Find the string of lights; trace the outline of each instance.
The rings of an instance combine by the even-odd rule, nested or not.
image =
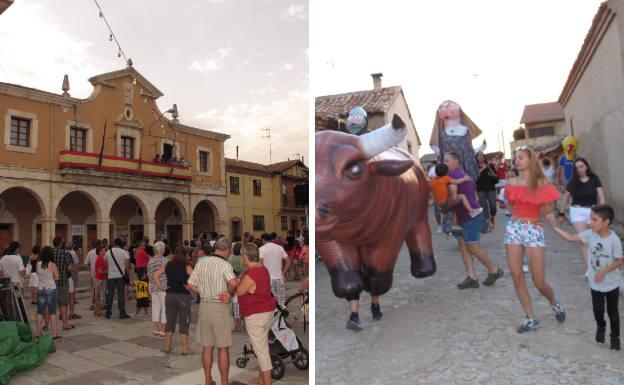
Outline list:
[[[128,59],[125,54],[116,36],[113,31],[104,14],[97,0],[94,0],[95,3],[99,10],[99,17],[103,19],[109,31],[109,41],[114,41],[116,44],[118,48],[118,57],[123,57],[126,62],[128,62]]]

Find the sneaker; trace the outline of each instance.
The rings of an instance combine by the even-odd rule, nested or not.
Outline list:
[[[110,314],[106,314],[105,317],[107,319],[111,319],[111,315]]]
[[[462,227],[459,225],[452,225],[451,230],[451,232],[463,231]]]
[[[477,209],[472,209],[469,214],[471,218],[473,218],[479,215],[483,210],[483,208],[475,208]]]
[[[437,228],[437,233],[440,234],[441,234],[443,230],[442,231],[442,226],[439,225]]]
[[[518,327],[517,330],[518,333],[525,333],[531,331],[537,330],[540,326],[540,324],[538,320],[527,318],[527,320]]]
[[[478,280],[476,280],[468,276],[464,281],[456,285],[461,290],[469,288],[478,288],[479,286]]]
[[[619,351],[620,349],[620,340],[619,336],[611,336],[610,343],[611,341],[610,349],[612,350]]]
[[[486,278],[483,282],[484,286],[489,286],[493,285],[496,281],[504,275],[504,273],[502,269],[498,268],[496,272],[494,273],[489,272]]]
[[[79,315],[78,315],[74,313],[75,314],[70,315],[69,318],[70,319],[74,320],[76,319],[80,319],[83,317]]]
[[[362,330],[362,322],[361,322],[357,313],[352,313],[348,321],[347,322],[346,328],[351,330],[358,331]]]
[[[555,316],[557,320],[561,323],[565,321],[566,317],[566,315],[564,307],[557,301],[552,307],[553,311],[555,312]]]
[[[120,316],[120,319],[128,319],[132,317],[127,314],[124,314]]]
[[[596,331],[595,340],[597,343],[604,344],[605,342],[605,337],[606,327],[598,327]]]
[[[375,303],[371,304],[371,309],[373,320],[377,321],[382,319],[383,315],[383,314],[380,309],[380,305],[378,304],[373,304]]]
[[[523,264],[522,269],[524,273],[528,273],[529,272],[529,268],[527,264]]]

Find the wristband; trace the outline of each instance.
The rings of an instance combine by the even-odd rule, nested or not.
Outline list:
[[[563,212],[559,212],[558,215],[563,217],[564,215],[565,217],[565,213]]]

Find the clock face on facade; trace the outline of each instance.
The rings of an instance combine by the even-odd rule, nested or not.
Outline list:
[[[368,122],[367,117],[367,113],[363,108],[358,106],[354,108],[350,111],[346,121],[346,128],[349,133],[356,135],[360,135],[366,131]]]

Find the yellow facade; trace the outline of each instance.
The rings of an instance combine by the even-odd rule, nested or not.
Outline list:
[[[191,238],[193,233],[208,231],[226,232],[228,216],[225,200],[225,168],[224,145],[227,135],[180,124],[173,109],[162,114],[155,101],[163,94],[131,66],[121,70],[95,76],[89,79],[94,88],[86,100],[71,97],[65,84],[61,95],[7,83],[0,83],[0,128],[4,142],[0,146],[0,235],[0,247],[12,240],[19,240],[25,249],[36,243],[49,244],[54,235],[70,239],[77,235],[82,236],[82,247],[88,247],[88,239],[126,237],[132,241],[141,236],[147,236],[151,241],[158,238],[170,238],[175,242]],[[188,165],[153,163],[155,156],[166,152],[179,160],[183,158]],[[21,142],[17,140],[16,127],[19,123],[27,125]],[[76,147],[76,128],[84,137]]]
[[[267,166],[255,163],[226,159],[227,204],[229,213],[230,230],[229,234],[234,238],[247,232],[257,238],[264,232],[269,233],[274,232],[284,238],[291,230],[294,234],[307,224],[306,211],[302,205],[296,206],[294,191],[294,185],[298,183],[307,183],[308,179],[306,167],[300,161],[291,161]],[[261,190],[258,196],[254,191],[254,180],[260,183]],[[259,226],[258,219],[254,224],[254,217],[262,217],[264,227]],[[238,192],[236,192],[236,184],[238,184]]]

